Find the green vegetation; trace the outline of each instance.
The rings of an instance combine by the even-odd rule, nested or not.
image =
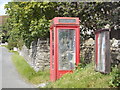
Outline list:
[[[29,48],[30,45],[32,41],[37,40],[39,38],[40,38],[44,39],[49,38],[49,24],[50,24],[49,20],[51,20],[54,16],[56,14],[52,12],[56,11],[54,9],[56,4],[53,2],[50,3],[46,2],[39,2],[41,3],[35,2],[9,2],[9,3],[5,5],[6,11],[7,9],[6,13],[11,17],[9,19],[8,17],[7,23],[4,29],[7,30],[10,37],[8,38],[13,42],[18,42],[21,38],[22,39],[25,45]],[[15,46],[19,45],[20,44],[16,43]]]
[[[16,47],[20,49],[21,51],[21,49],[24,44],[23,40],[20,38],[18,39],[20,40],[15,40],[18,38],[13,39],[12,40],[10,36],[7,47],[9,50],[13,50],[14,47]]]
[[[6,47],[8,50],[7,45],[0,45],[2,47]]]
[[[89,2],[91,3],[83,2],[9,2],[9,3],[5,5],[6,12],[9,16],[9,17],[6,24],[4,26],[3,30],[5,30],[9,33],[8,34],[10,40],[11,41],[7,43],[16,42],[18,42],[23,40],[23,43],[28,47],[30,46],[31,42],[36,40],[39,38],[44,39],[49,38],[49,34],[50,20],[55,17],[78,17],[80,18],[81,34],[81,39],[86,39],[90,37],[94,37],[94,35],[93,31],[103,28],[108,24],[110,25],[113,30],[114,26],[115,28],[119,28],[119,19],[118,21],[120,11],[119,8],[119,2]],[[20,43],[12,43],[18,47],[21,46]],[[87,31],[91,31],[91,34],[89,35],[88,36]],[[10,44],[9,44],[10,46],[12,45]]]
[[[118,67],[115,72],[110,82],[110,86],[113,87],[119,87],[120,89],[120,67]]]
[[[91,3],[83,2],[33,2],[9,2],[9,3],[5,5],[6,12],[9,16],[7,23],[6,23],[1,27],[4,31],[8,31],[6,35],[4,35],[9,37],[9,40],[6,40],[7,38],[4,40],[9,42],[7,48],[11,50],[13,47],[17,47],[20,49],[24,44],[28,47],[30,47],[31,41],[35,41],[39,38],[44,39],[49,38],[49,34],[50,20],[55,17],[79,17],[80,19],[81,33],[81,41],[86,39],[90,37],[94,37],[93,31],[102,28],[108,24],[112,27],[109,28],[114,29],[114,28],[118,29],[119,27],[119,19],[118,21],[120,11],[119,6],[120,2],[89,2]],[[106,75],[99,73],[94,71],[94,65],[87,65],[87,67],[85,63],[79,65],[80,67],[84,67],[77,70],[75,70],[73,74],[67,74],[65,75],[54,83],[50,83],[47,87],[66,88],[92,87],[109,87],[109,81],[111,82],[110,86],[113,87],[118,87],[119,85],[119,73],[115,72],[115,70],[113,70],[110,74]],[[32,83],[37,84],[43,82],[47,82],[49,79],[49,71],[40,72],[35,72],[26,62],[23,58],[16,53],[15,53],[12,58],[15,65],[20,74],[28,81]],[[91,31],[92,33],[88,36],[87,31]]]
[[[70,74],[66,74],[61,78],[55,82],[49,84],[46,88],[110,88],[110,83],[109,83],[112,78],[116,72],[116,69],[118,68],[113,68],[113,71],[109,74],[105,74],[107,75],[103,74],[99,73],[100,72],[95,72],[94,69],[93,64],[88,64],[85,68],[81,68],[74,71],[74,73]]]
[[[43,71],[41,71],[35,72],[23,58],[23,57],[18,55],[18,52],[16,52],[11,50],[9,51],[15,54],[12,57],[13,62],[15,65],[18,71],[25,80],[33,84],[38,84],[48,82],[50,83],[44,88],[105,88],[116,87],[120,87],[120,69],[119,71],[118,67],[114,67],[112,68],[112,72],[109,74],[102,74],[98,72],[96,72],[94,71],[94,67],[93,63],[85,65],[80,64],[77,68],[78,69],[74,70],[74,73],[70,74],[69,73],[64,75],[59,79],[55,82],[49,82],[49,70]]]
[[[44,71],[40,71],[36,72],[32,69],[34,68],[31,68],[29,64],[26,62],[22,56],[19,56],[17,52],[14,52],[14,55],[12,57],[13,62],[21,76],[27,81],[33,84],[39,84],[44,82],[48,82],[49,78],[49,70]]]

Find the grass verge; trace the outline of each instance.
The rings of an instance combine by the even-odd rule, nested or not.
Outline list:
[[[15,65],[17,70],[22,77],[27,81],[33,84],[39,84],[44,82],[48,82],[49,78],[49,70],[43,71],[41,71],[35,72],[33,68],[31,68],[29,64],[25,61],[23,57],[21,56],[16,52],[14,52],[14,54],[12,56],[12,60],[14,64]]]
[[[100,72],[95,72],[94,69],[94,65],[92,64],[87,65],[85,68],[83,68],[73,71],[75,72],[71,74],[66,74],[61,78],[55,82],[50,83],[46,88],[109,88],[110,84],[109,86],[109,83],[114,74],[116,70],[116,68],[113,68],[112,72],[109,74],[105,74],[107,75],[103,74],[99,73]]]
[[[9,46],[6,45],[0,45],[2,47],[6,47],[8,49],[7,47]]]
[[[74,73],[70,74],[66,74],[61,78],[55,82],[52,82],[48,84],[45,88],[110,88],[110,83],[113,83],[112,78],[114,78],[117,68],[113,68],[112,72],[109,74],[102,74],[98,72],[95,72],[94,69],[94,65],[92,64],[88,64],[85,68],[81,68],[74,71]],[[49,80],[49,69],[48,71],[44,71],[43,73],[43,71],[35,72],[24,59],[23,57],[19,56],[20,55],[16,52],[12,51],[9,51],[14,53],[14,55],[12,57],[13,62],[15,65],[18,71],[22,76],[23,77],[29,82],[33,84],[39,84],[44,82],[48,82]]]

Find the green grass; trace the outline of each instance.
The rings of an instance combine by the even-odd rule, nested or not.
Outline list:
[[[7,45],[0,45],[2,47],[6,47],[7,49]]]
[[[94,67],[93,62],[92,64],[88,64],[86,67],[75,70],[74,73],[70,74],[66,74],[55,82],[51,82],[44,88],[110,88],[110,82],[111,80],[114,76],[117,69],[115,68],[113,68],[112,72],[109,74],[102,74],[98,72],[96,72],[94,71]],[[14,52],[14,55],[12,57],[13,62],[15,65],[18,71],[22,76],[26,80],[31,83],[34,84],[38,84],[42,83],[49,82],[49,70],[45,71],[43,71],[35,72],[24,59],[21,55],[20,57],[17,52]],[[11,52],[13,52],[12,50]]]
[[[31,68],[27,62],[26,62],[22,56],[19,56],[17,52],[14,52],[13,57],[12,55],[12,60],[14,64],[15,65],[17,70],[24,79],[29,82],[33,84],[39,84],[44,82],[48,82],[49,80],[49,70],[43,71],[41,71],[35,72],[33,68]]]
[[[105,74],[107,75],[103,74],[99,73],[100,72],[95,72],[94,69],[93,64],[90,64],[88,65],[84,68],[79,69],[74,71],[74,73],[70,74],[66,74],[61,78],[55,82],[53,82],[49,83],[47,87],[45,88],[109,88],[110,84],[109,86],[109,83],[115,72],[115,67],[113,70],[110,74]]]

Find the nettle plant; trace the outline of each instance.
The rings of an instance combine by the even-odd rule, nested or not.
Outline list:
[[[112,76],[112,78],[110,82],[108,83],[110,83],[110,87],[116,87],[120,88],[120,67],[115,66],[114,73]]]

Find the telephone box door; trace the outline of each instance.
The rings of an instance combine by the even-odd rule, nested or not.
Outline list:
[[[75,65],[77,60],[75,59],[77,59],[76,56],[77,54],[76,49],[77,43],[76,45],[77,37],[76,33],[77,35],[77,29],[79,28],[66,28],[60,27],[62,28],[57,28],[57,35],[58,39],[57,46],[58,51],[57,49],[58,54],[57,59],[58,60],[57,63],[57,79],[61,77],[61,76],[67,72],[71,72],[75,69]]]

